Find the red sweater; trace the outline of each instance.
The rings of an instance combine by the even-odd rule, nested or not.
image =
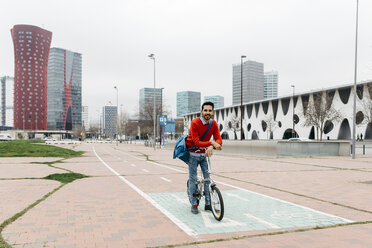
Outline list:
[[[210,129],[201,142],[200,137],[204,134],[207,129],[209,125],[209,122],[204,125],[199,116],[198,118],[196,118],[191,122],[189,134],[186,141],[187,148],[191,148],[194,145],[198,147],[207,147],[211,145],[210,138],[211,140],[212,134],[214,139],[218,144],[222,145],[222,140],[218,127],[217,123],[214,119]],[[200,151],[200,153],[204,153],[204,151]]]

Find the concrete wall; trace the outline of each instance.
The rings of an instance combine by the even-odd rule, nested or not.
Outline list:
[[[348,141],[316,142],[318,141],[300,142],[278,141],[257,141],[249,140],[241,141],[223,140],[223,151],[216,151],[215,154],[230,154],[263,157],[270,157],[297,156],[301,157],[318,156],[350,156],[350,144]],[[168,141],[166,145],[166,149],[174,149],[175,141]]]

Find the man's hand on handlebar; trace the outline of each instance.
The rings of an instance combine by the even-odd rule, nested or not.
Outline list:
[[[211,157],[213,154],[213,146],[212,145],[208,147],[206,151],[206,157]]]
[[[212,145],[214,149],[218,150],[222,150],[222,146],[221,145],[214,141],[212,141]]]

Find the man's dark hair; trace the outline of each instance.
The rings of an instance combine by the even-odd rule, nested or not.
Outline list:
[[[201,109],[202,111],[205,105],[212,106],[212,111],[214,108],[214,103],[209,101],[208,102],[204,102]]]

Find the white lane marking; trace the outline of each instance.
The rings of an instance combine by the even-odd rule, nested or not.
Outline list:
[[[182,230],[187,234],[190,236],[197,236],[197,234],[186,225],[177,218],[163,207],[156,202],[149,196],[129,181],[126,179],[113,169],[99,157],[95,150],[94,146],[93,145],[93,150],[96,156],[101,162],[103,164],[120,179],[129,186],[140,195],[144,198],[156,208],[162,212],[165,215],[175,224]]]
[[[300,205],[290,202],[279,199],[255,192],[236,186],[230,184],[224,183],[220,181],[214,181],[216,182],[226,186],[230,187],[244,191],[254,194],[262,196],[270,199],[275,200],[288,204],[299,207],[305,209],[321,214],[331,217],[340,219],[346,222],[352,223],[354,221],[337,216],[320,211],[313,209]],[[147,162],[166,168],[176,171],[184,173],[185,173],[188,171],[175,169],[174,168],[164,165],[150,161],[147,161]],[[143,160],[141,159],[135,157],[136,159]],[[126,154],[130,156],[132,155],[128,154]]]
[[[137,157],[132,155],[125,152],[123,152],[119,150],[114,149],[116,150],[115,151],[122,153],[133,158],[143,161],[147,160],[146,159]]]
[[[188,172],[185,170],[181,170],[177,169],[164,165],[154,162],[150,161],[146,161],[149,163],[154,164],[158,166],[162,167],[175,171],[183,173],[184,173]]]
[[[200,211],[202,217],[204,222],[205,226],[209,228],[215,228],[231,226],[243,226],[247,224],[243,223],[224,217],[223,222],[222,222],[215,220],[213,223],[210,218],[211,214],[210,214],[205,211]]]
[[[173,182],[171,180],[164,177],[160,177],[161,179],[168,182]]]
[[[129,166],[136,167],[136,165],[134,164],[132,164]]]
[[[146,169],[143,169],[141,170],[147,173],[150,171]]]
[[[314,212],[331,217],[340,219],[346,222],[348,222],[350,223],[355,221],[350,220],[337,216],[320,211],[313,209],[300,205],[290,202],[276,198],[262,194],[252,191],[236,186],[230,184],[224,183],[220,181],[214,181],[217,183],[230,187],[244,191],[257,195],[274,200],[278,201],[295,206],[308,210]]]
[[[280,228],[280,227],[272,223],[266,221],[262,219],[247,213],[243,214],[249,218],[254,219],[256,221],[275,229]]]
[[[226,193],[226,195],[231,196],[243,201],[249,202],[250,200],[244,198],[238,195],[231,193]]]

